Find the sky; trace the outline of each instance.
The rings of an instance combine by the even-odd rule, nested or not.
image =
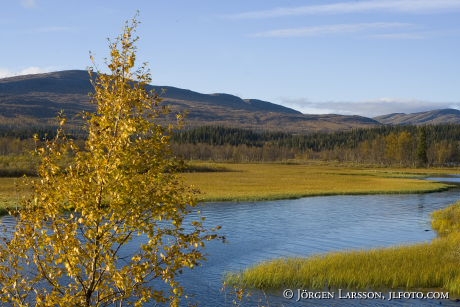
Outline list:
[[[155,85],[173,86],[204,93],[228,93],[244,98],[259,99],[290,107],[307,114],[324,114],[329,113],[372,117],[392,113],[410,113],[442,108],[460,108],[460,0],[233,0],[229,1],[209,0],[8,0],[2,2],[0,13],[0,36],[1,40],[0,77],[74,69],[86,69],[93,64],[89,57],[90,51],[94,56],[98,67],[103,70],[105,59],[109,56],[108,39],[120,34],[126,21],[132,19],[138,10],[138,63],[148,62]]]

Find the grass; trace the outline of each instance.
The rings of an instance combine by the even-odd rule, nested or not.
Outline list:
[[[338,288],[372,290],[396,289],[415,290],[441,289],[449,292],[451,296],[460,296],[460,268],[459,264],[460,256],[460,202],[450,207],[436,211],[433,215],[433,228],[441,235],[430,243],[371,250],[340,252],[314,256],[307,258],[292,258],[278,259],[261,263],[240,273],[228,274],[226,283],[246,288],[255,288],[267,290],[290,288],[313,289]]]
[[[272,163],[250,164],[214,163],[195,162],[190,165],[182,175],[186,182],[198,188],[202,192],[199,196],[201,201],[229,201],[285,199],[324,195],[402,193],[420,193],[438,191],[448,189],[449,185],[419,179],[423,176],[449,174],[460,172],[458,169],[417,169],[395,168],[370,168],[353,166],[315,163],[305,164],[280,164]],[[5,214],[8,208],[17,206],[20,199],[28,193],[28,189],[17,186],[18,178],[0,178],[0,214]]]
[[[240,286],[267,290],[288,288],[313,289],[337,288],[354,289],[422,289],[441,288],[450,291],[459,289],[451,287],[460,276],[460,269],[458,256],[454,257],[459,251],[458,241],[459,235],[454,240],[438,239],[429,244],[421,244],[405,247],[399,247],[361,251],[353,251],[314,256],[306,259],[298,258],[279,259],[262,263],[246,270],[239,274],[230,274],[227,278],[227,282],[231,284],[239,284]]]
[[[36,175],[36,169],[38,161],[37,162],[37,157],[31,155],[25,154],[19,155],[0,155],[0,177],[19,177],[23,175],[33,176]]]
[[[9,209],[13,209],[20,204],[21,199],[26,196],[30,193],[30,188],[26,188],[23,182],[23,178],[8,178],[0,177],[0,216],[8,213]]]
[[[448,188],[446,184],[425,181],[419,179],[424,176],[458,173],[459,169],[419,169],[397,168],[372,168],[327,164],[242,164],[220,163],[193,163],[195,169],[220,169],[225,171],[217,171],[191,172],[182,174],[186,181],[200,189],[202,193],[200,197],[202,201],[214,201],[267,200],[297,198],[311,196],[351,194],[420,193],[438,191]]]

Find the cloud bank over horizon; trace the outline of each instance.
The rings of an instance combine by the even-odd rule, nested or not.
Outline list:
[[[51,72],[54,70],[56,70],[51,67],[45,67],[31,66],[22,69],[18,71],[14,71],[10,69],[0,67],[0,78],[5,78],[23,75],[36,74]]]
[[[358,115],[368,117],[375,117],[395,113],[414,113],[434,110],[439,109],[456,109],[460,110],[460,102],[436,102],[417,100],[408,100],[392,98],[383,98],[374,100],[355,102],[341,102],[337,101],[321,102],[313,102],[303,98],[297,99],[281,98],[281,105],[295,109],[305,114],[330,114],[353,115]]]

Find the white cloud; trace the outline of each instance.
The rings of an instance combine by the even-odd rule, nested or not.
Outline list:
[[[0,68],[0,78],[4,78],[9,77],[13,75],[14,75],[10,70],[2,68]]]
[[[5,68],[0,68],[0,78],[4,78],[16,76],[20,75],[35,74],[44,73],[49,72],[55,70],[51,67],[43,67],[31,66],[15,71],[13,71],[9,69]]]
[[[260,37],[290,37],[313,36],[329,35],[345,33],[353,33],[365,31],[370,30],[380,30],[400,28],[412,28],[416,26],[408,23],[389,23],[379,22],[377,23],[368,23],[346,24],[341,24],[318,26],[285,29],[281,29],[262,32],[256,33],[251,36]]]
[[[332,114],[355,115],[370,117],[394,113],[413,113],[438,109],[450,108],[459,109],[459,103],[439,102],[432,102],[413,99],[381,98],[376,100],[372,100],[359,102],[312,102],[304,98],[296,99],[282,98],[281,100],[282,105],[293,108],[305,114]]]
[[[414,40],[418,40],[427,38],[432,33],[424,32],[415,32],[411,33],[405,32],[407,33],[389,33],[377,34],[373,34],[369,36],[370,38],[381,39],[393,39]]]
[[[283,7],[266,10],[247,12],[226,16],[233,19],[257,19],[308,15],[329,14],[341,14],[360,13],[376,11],[384,11],[396,13],[437,13],[457,11],[460,10],[460,0],[376,0],[372,1],[359,1],[341,2],[330,4],[304,6],[287,8]]]
[[[51,70],[47,68],[43,68],[35,66],[31,66],[21,70],[22,71],[19,71],[18,75],[35,74],[43,73],[48,72]]]
[[[37,0],[21,0],[21,5],[26,8],[33,8],[37,6]]]

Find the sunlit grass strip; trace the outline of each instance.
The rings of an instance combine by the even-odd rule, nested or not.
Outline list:
[[[436,212],[433,216],[433,223],[435,230],[441,224],[444,236],[436,239],[430,243],[371,250],[339,252],[305,258],[287,258],[268,261],[247,269],[240,273],[229,274],[226,279],[227,283],[247,288],[254,288],[268,290],[288,288],[315,289],[335,288],[358,289],[441,289],[449,291],[451,295],[460,295],[460,234],[458,230],[460,207],[459,203],[450,207]]]
[[[198,163],[198,165],[225,169],[225,172],[199,172],[183,174],[187,182],[194,185],[203,192],[200,196],[202,201],[258,200],[267,200],[297,198],[311,196],[336,195],[387,194],[406,193],[421,193],[445,190],[449,185],[417,179],[417,177],[437,174],[459,172],[455,169],[390,169],[385,168],[377,169],[331,165],[285,164],[242,164],[220,163]]]
[[[200,199],[204,201],[228,201],[288,199],[312,196],[329,195],[343,195],[413,193],[421,193],[445,190],[449,185],[416,179],[417,177],[433,175],[460,173],[460,169],[422,169],[400,168],[375,168],[356,166],[335,165],[331,163],[291,164],[279,164],[273,163],[251,164],[215,163],[194,162],[188,172],[182,174],[187,183],[192,185],[201,190]],[[0,178],[0,211],[4,208],[18,205],[18,200],[28,191],[15,186],[16,178]]]
[[[307,289],[345,288],[350,289],[384,289],[443,288],[449,290],[449,285],[460,276],[459,258],[454,256],[458,249],[453,240],[438,239],[430,244],[422,244],[406,247],[399,247],[383,249],[375,249],[367,251],[354,251],[328,254],[306,258],[295,258],[281,259],[265,262],[248,269],[239,274],[230,274],[227,278],[227,282],[249,288],[268,289],[296,288]]]

